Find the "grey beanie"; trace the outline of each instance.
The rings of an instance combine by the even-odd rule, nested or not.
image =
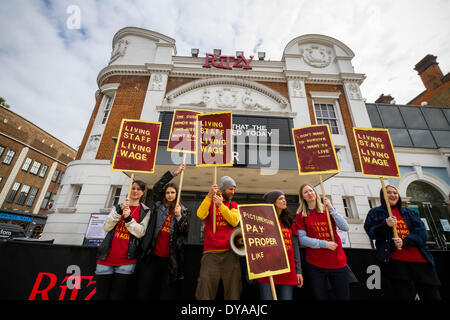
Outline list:
[[[236,183],[235,182],[231,177],[227,176],[223,176],[220,180],[218,186],[220,192],[222,192],[226,189],[232,186],[236,187]]]
[[[275,203],[279,196],[284,195],[286,194],[280,190],[273,190],[271,191],[270,191],[265,194],[264,194],[263,198],[266,203],[273,204]]]

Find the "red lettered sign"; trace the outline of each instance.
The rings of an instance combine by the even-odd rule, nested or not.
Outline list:
[[[114,155],[112,163],[111,170],[116,171],[129,171],[153,173],[155,164],[158,142],[161,124],[160,122],[153,122],[141,120],[123,119],[121,125]]]
[[[292,129],[293,136],[297,159],[299,174],[311,174],[336,173],[340,171],[339,165],[337,160],[334,146],[329,128],[329,126],[325,124],[326,125],[315,125]]]
[[[388,129],[356,128],[354,126],[353,131],[357,147],[363,175],[374,176],[379,176],[400,178],[400,174],[393,146],[390,137]]]
[[[167,148],[168,151],[176,151],[190,153],[195,153],[195,130],[196,116],[199,112],[188,110],[174,110],[174,113]]]
[[[290,272],[289,262],[282,233],[273,204],[252,204],[250,205],[238,205],[238,209],[240,216],[240,221],[246,254],[249,279],[265,277]]]
[[[207,113],[197,114],[196,131],[196,166],[232,166],[233,162],[232,151],[233,153],[232,138],[232,111],[224,111],[226,112]]]

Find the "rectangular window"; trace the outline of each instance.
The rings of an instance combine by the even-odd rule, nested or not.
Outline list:
[[[113,98],[109,96],[105,95],[105,105],[103,113],[103,116],[101,124],[105,124],[108,118],[108,116],[110,112],[112,106]]]
[[[33,204],[37,194],[39,190],[38,188],[34,187],[33,188],[30,194],[30,197],[29,197],[27,202],[26,205],[27,206],[31,207]]]
[[[8,151],[3,161],[4,164],[8,164],[9,165],[12,161],[15,155],[15,151],[11,150],[8,150]]]
[[[41,206],[41,209],[50,209],[47,206],[49,202],[51,196],[51,192],[49,192],[51,191],[47,192]]]
[[[339,134],[338,120],[337,117],[333,104],[314,104],[315,113],[317,122],[317,124],[328,124],[330,128],[331,133],[334,134]]]
[[[22,167],[23,172],[24,171],[28,171],[28,169],[32,161],[32,159],[30,158],[26,158],[26,159]]]
[[[29,172],[32,174],[37,175],[38,172],[41,165],[41,163],[35,160],[33,163],[32,167]]]
[[[374,208],[381,205],[379,198],[371,197],[369,197],[368,200],[369,206],[370,208]]]
[[[121,192],[122,187],[120,186],[111,186],[110,196],[106,205],[106,208],[111,208],[119,203],[119,200]]]
[[[24,185],[26,184],[22,185],[22,188],[19,194],[18,198],[16,202],[16,204],[22,205],[24,204],[27,197],[30,189],[31,187],[28,185]]]
[[[64,176],[65,172],[62,172],[60,176],[59,183],[60,185],[62,182],[62,180]]]
[[[77,203],[78,202],[82,187],[81,185],[72,185],[73,191],[73,195],[71,200],[70,207],[75,207]]]
[[[343,202],[344,206],[344,209],[346,217],[352,219],[356,219],[358,218],[357,213],[355,209],[354,198],[352,197],[342,197]]]
[[[51,198],[50,202],[48,206],[49,209],[51,209],[54,203],[56,196],[56,194],[53,194]]]
[[[5,149],[5,147],[1,146],[0,147],[0,158],[2,156]]]
[[[56,170],[53,176],[51,181],[53,182],[57,182],[56,181],[59,175],[60,171],[58,170]]]
[[[38,176],[43,178],[45,175],[48,169],[48,166],[47,165],[43,165],[41,170],[39,174],[40,175]]]
[[[16,182],[13,186],[9,195],[6,201],[11,203],[13,202],[16,195],[18,191],[21,184],[22,183]]]

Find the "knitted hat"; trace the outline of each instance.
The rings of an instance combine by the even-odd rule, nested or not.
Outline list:
[[[222,192],[226,189],[232,186],[236,187],[236,183],[235,182],[231,177],[227,176],[223,176],[220,180],[218,186],[220,192]]]
[[[274,204],[275,203],[279,196],[284,195],[284,194],[285,193],[280,190],[273,190],[271,191],[270,191],[265,194],[264,194],[263,198],[266,203]]]

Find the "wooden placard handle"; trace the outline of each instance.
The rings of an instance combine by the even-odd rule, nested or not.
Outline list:
[[[331,236],[332,241],[335,242],[334,232],[331,221],[330,214],[328,208],[324,202],[324,206],[326,211],[327,219]],[[326,194],[325,193],[325,189],[324,187],[322,175],[320,175],[320,182],[322,194],[322,198],[324,199]]]
[[[181,173],[179,184],[178,191],[177,195],[176,206],[179,205],[180,201],[182,187],[184,175],[184,171],[185,171],[184,169]],[[184,153],[183,158],[182,164],[185,164],[186,154],[187,153]]]
[[[393,217],[393,216],[387,193],[386,186],[385,188],[384,178],[382,177],[380,177],[380,181],[382,186],[383,195],[385,200],[388,211],[389,217]],[[394,238],[398,238],[398,234],[397,229],[395,224],[393,227],[393,234]],[[398,250],[401,250],[402,248],[397,247]]]
[[[213,233],[217,232],[216,231],[216,206],[213,201]],[[214,166],[213,179],[213,184],[216,184],[217,182],[217,168],[218,167]]]

